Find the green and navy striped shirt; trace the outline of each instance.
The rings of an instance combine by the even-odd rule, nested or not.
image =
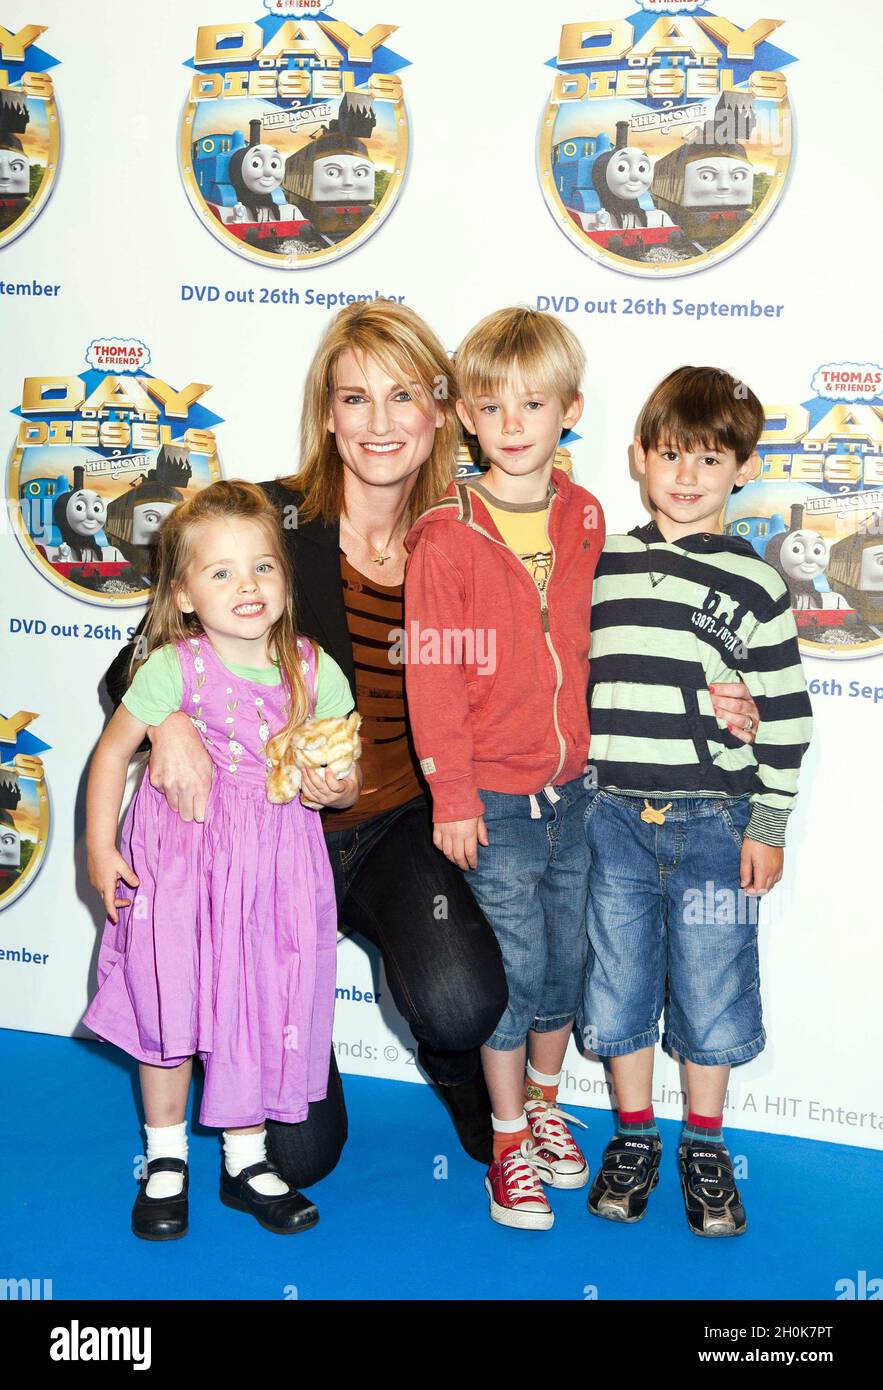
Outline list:
[[[752,812],[746,835],[776,847],[784,844],[786,821],[794,803],[801,760],[811,737],[812,715],[787,588],[782,578],[741,539],[705,532],[667,543],[654,521],[627,534],[609,537],[599,562],[593,589],[590,687],[591,765],[601,787],[641,796],[751,796]],[[742,679],[760,710],[761,725],[754,746],[747,745],[719,725],[712,708],[709,685]]]

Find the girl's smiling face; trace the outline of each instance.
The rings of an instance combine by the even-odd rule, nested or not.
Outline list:
[[[265,639],[271,627],[283,613],[287,597],[281,568],[267,531],[259,522],[239,517],[202,522],[195,528],[190,559],[184,579],[176,591],[176,602],[183,613],[196,613],[207,635],[222,655],[246,665],[266,664]]]

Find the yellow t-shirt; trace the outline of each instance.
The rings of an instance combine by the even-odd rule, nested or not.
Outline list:
[[[542,502],[517,504],[502,501],[489,492],[482,483],[470,483],[469,487],[480,496],[501,536],[507,545],[526,567],[540,592],[545,589],[552,563],[552,552],[547,530],[547,521],[551,492]]]

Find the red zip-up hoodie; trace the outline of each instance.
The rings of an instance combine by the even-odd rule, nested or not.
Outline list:
[[[478,789],[532,795],[548,785],[569,782],[585,771],[590,746],[587,698],[592,582],[606,533],[600,503],[559,469],[553,469],[547,525],[553,563],[542,594],[523,564],[503,540],[481,498],[463,483],[452,483],[444,497],[419,517],[405,538],[409,554],[405,580],[405,650],[408,711],[416,751],[433,796],[433,821],[446,822],[481,816],[483,808]]]

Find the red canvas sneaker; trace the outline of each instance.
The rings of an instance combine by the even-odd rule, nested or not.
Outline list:
[[[533,1162],[543,1183],[559,1188],[580,1188],[588,1182],[589,1168],[565,1121],[569,1121],[586,1128],[584,1123],[571,1115],[545,1102],[528,1102],[524,1106],[534,1143]]]
[[[544,1194],[537,1172],[532,1162],[533,1146],[530,1140],[524,1140],[520,1146],[512,1148],[490,1166],[485,1181],[485,1187],[490,1199],[490,1214],[492,1219],[501,1224],[523,1229],[545,1230],[553,1226],[554,1216]]]

